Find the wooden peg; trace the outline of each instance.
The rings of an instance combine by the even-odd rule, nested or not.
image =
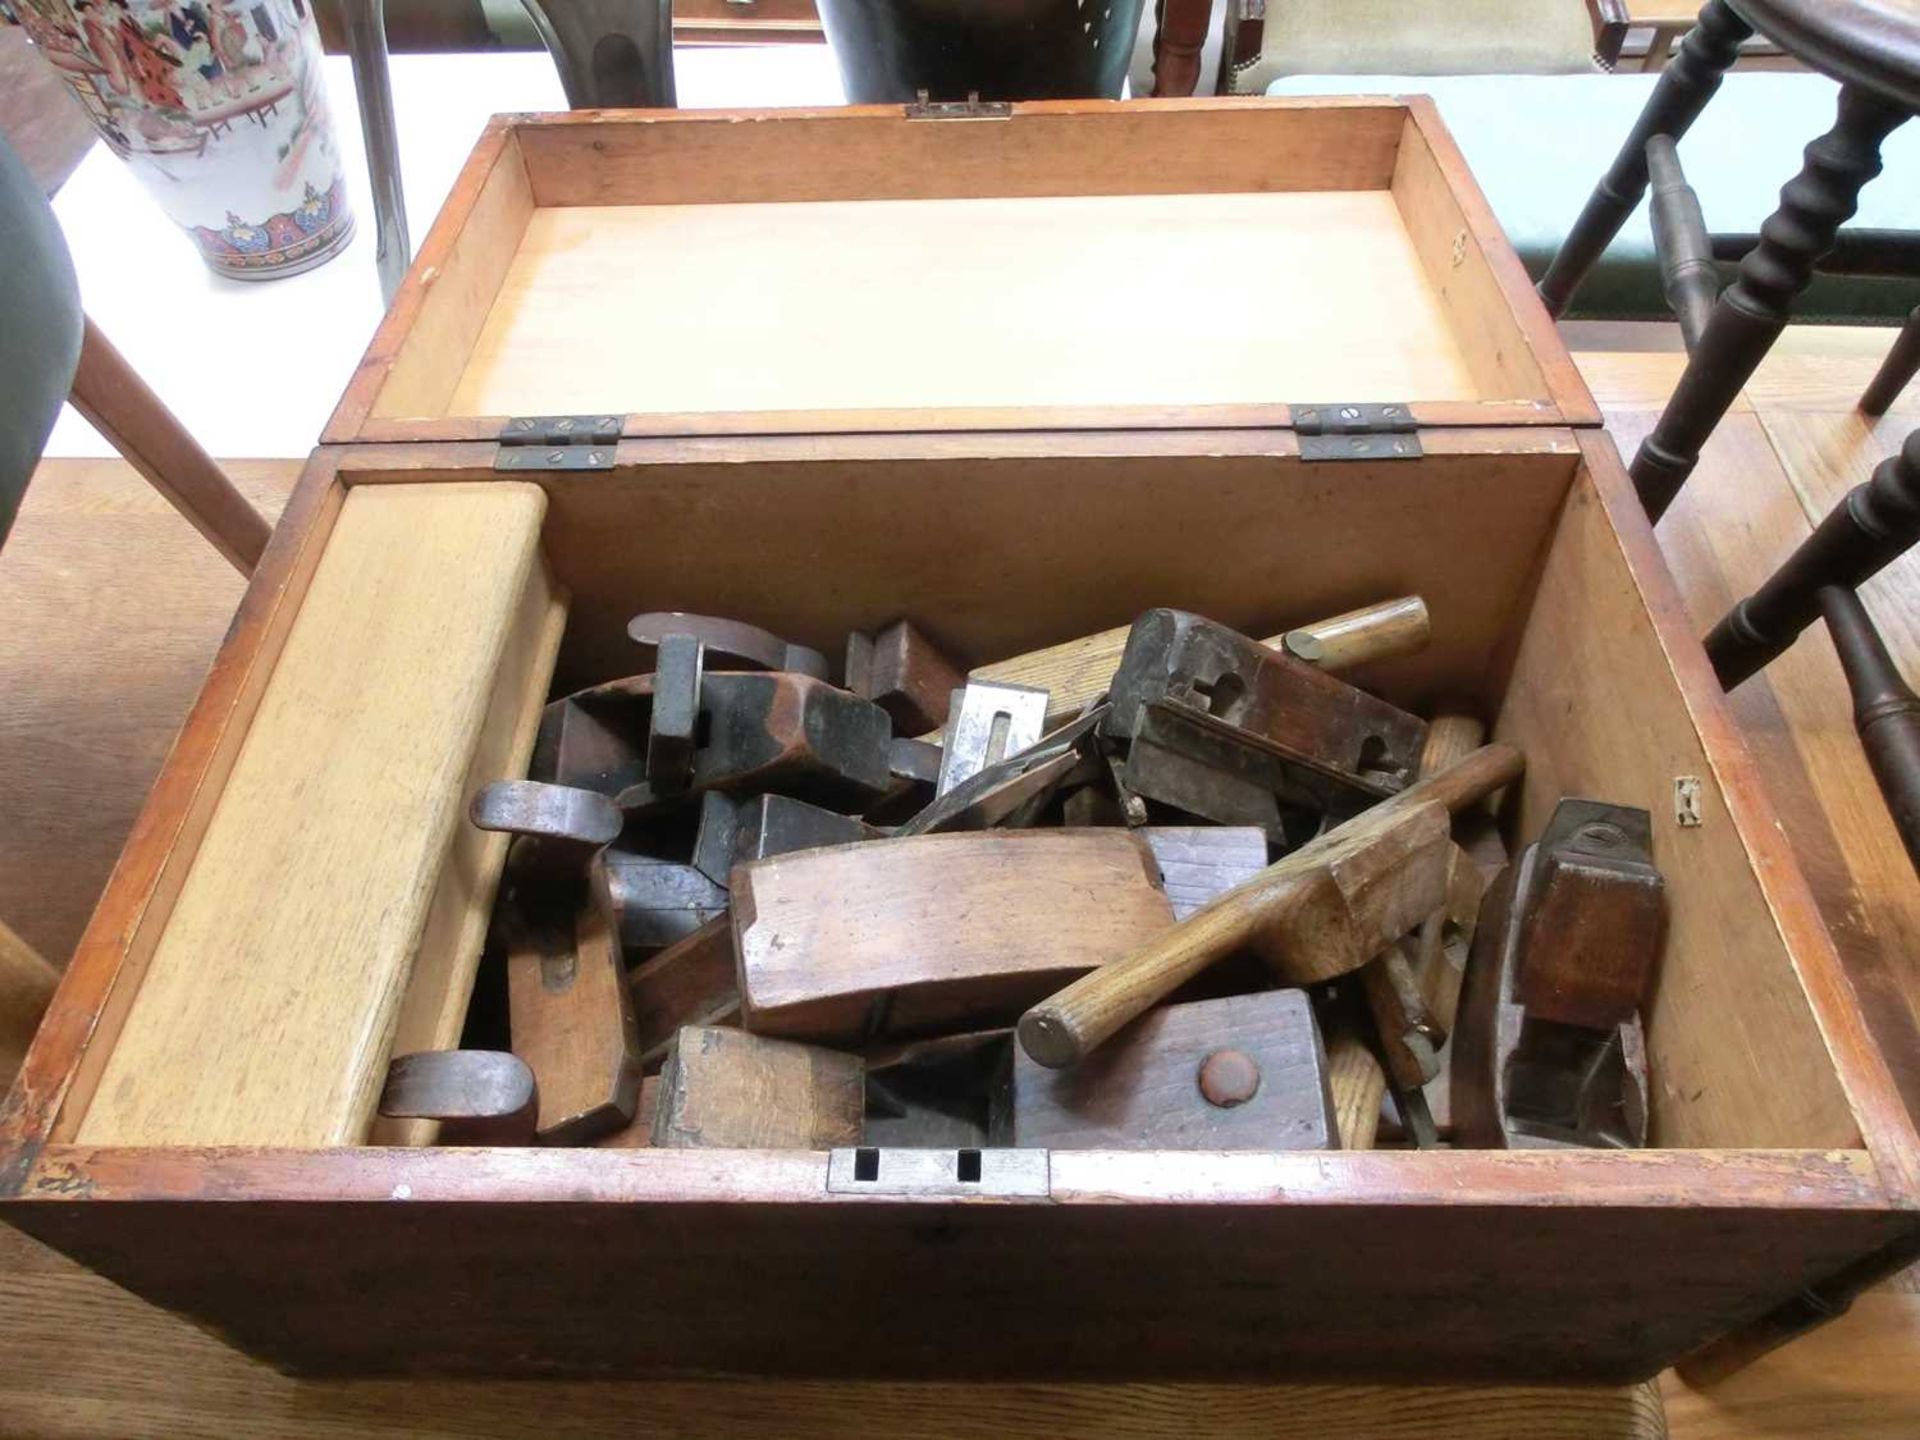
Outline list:
[[[468,1146],[521,1146],[533,1143],[539,1099],[534,1074],[520,1057],[505,1052],[456,1050],[417,1052],[392,1058],[378,1112],[388,1118],[439,1121],[438,1144]]]
[[[1173,913],[1146,844],[1127,831],[1032,830],[915,836],[787,855],[742,866],[735,874],[733,915],[746,1027],[752,1031],[830,1042],[1005,1024],[1024,1007],[1078,974],[1116,958],[1173,923]]]
[[[748,1149],[829,1149],[860,1144],[865,1100],[865,1066],[860,1057],[729,1029],[686,1027],[679,1031],[672,1054],[662,1074],[651,1143],[656,1147]]]
[[[967,683],[965,674],[904,618],[871,635],[859,632],[849,635],[845,671],[846,688],[886,709],[900,733],[913,736],[943,726],[947,720],[953,693]]]
[[[1366,1150],[1374,1148],[1381,1116],[1381,1102],[1386,1090],[1386,1075],[1379,1059],[1361,1036],[1348,1029],[1332,1036],[1327,1043],[1328,1052],[1329,1090],[1341,1149]]]
[[[1520,753],[1507,745],[1491,745],[1326,833],[1175,926],[1029,1010],[1018,1024],[1019,1043],[1038,1061],[1056,1067],[1077,1063],[1111,1034],[1221,957],[1244,946],[1256,950],[1284,984],[1310,984],[1351,972],[1416,925],[1445,899],[1451,860],[1448,815],[1518,777],[1524,765]]]
[[[1426,603],[1420,596],[1406,596],[1340,614],[1268,639],[1264,643],[1333,673],[1350,670],[1376,660],[1415,653],[1427,646],[1431,633],[1430,617]]]

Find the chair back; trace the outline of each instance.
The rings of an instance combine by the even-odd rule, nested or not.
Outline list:
[[[84,325],[76,276],[59,227],[39,185],[13,150],[0,138],[0,299],[0,545],[4,544],[21,498],[72,384],[80,355]]]

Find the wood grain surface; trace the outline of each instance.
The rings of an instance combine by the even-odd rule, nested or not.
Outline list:
[[[879,1034],[976,1027],[1010,1020],[1023,1006],[1173,924],[1172,910],[1145,842],[1121,830],[1033,830],[921,836],[796,853],[738,867],[734,873],[734,923],[746,1027],[755,1031],[826,1041],[858,1038],[871,1021],[874,1002],[885,997],[886,1012]]]
[[[546,496],[534,485],[377,487],[351,493],[216,811],[77,1131],[90,1143],[359,1143],[371,1119],[395,1025],[453,839],[465,825],[466,782],[496,703],[521,711],[520,694],[495,698],[496,683],[546,622],[550,603],[538,543]]]
[[[518,1436],[534,1429],[566,1437],[629,1432],[637,1413],[663,1433],[834,1435],[1156,1435],[1201,1432],[1226,1436],[1557,1437],[1661,1434],[1658,1402],[1646,1391],[1334,1386],[1030,1386],[776,1383],[319,1383],[283,1378],[18,1234],[0,1229],[0,1431],[21,1435]],[[0,813],[0,912],[57,963],[71,948],[239,595],[239,579],[128,469],[106,461],[50,463],[30,491],[0,565],[0,604],[13,622],[0,635]],[[1904,1440],[1920,1426],[1920,1295],[1906,1288],[1868,1293],[1840,1320],[1704,1394],[1662,1381],[1670,1432],[1683,1440],[1738,1440],[1796,1434]],[[1836,843],[1854,811],[1827,814],[1792,743],[1809,701],[1832,694],[1838,669],[1823,677],[1796,658],[1832,659],[1823,642],[1805,643],[1731,699],[1836,936],[1875,939],[1889,891],[1853,887]],[[1835,350],[1788,353],[1809,331],[1796,326],[1757,378],[1793,392],[1842,410],[1868,379],[1891,331],[1813,331],[1800,348],[1831,335]],[[1698,525],[1724,532],[1751,524],[1752,457],[1713,447],[1680,505],[1699,503]],[[1655,411],[1672,383],[1660,330],[1582,363],[1604,400],[1650,394]],[[291,462],[229,462],[228,469],[263,509],[276,510],[299,467]],[[1678,506],[1660,536],[1702,627],[1725,605],[1700,597],[1695,549],[1679,543]],[[1905,649],[1898,656],[1912,674],[1920,657]]]
[[[865,1066],[860,1057],[818,1047],[752,1035],[733,1028],[682,1027],[661,1077],[651,1140],[656,1147],[823,1150],[860,1143],[865,1096]]]

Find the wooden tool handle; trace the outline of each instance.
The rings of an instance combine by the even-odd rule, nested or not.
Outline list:
[[[1464,972],[1449,964],[1444,950],[1448,916],[1443,909],[1428,916],[1420,932],[1415,970],[1436,1022],[1449,1033],[1452,1028]],[[1432,774],[1458,764],[1482,744],[1486,726],[1474,716],[1440,715],[1430,722],[1421,760],[1420,774]]]
[[[1386,1076],[1380,1061],[1357,1034],[1343,1033],[1332,1037],[1327,1045],[1329,1084],[1341,1149],[1366,1150],[1374,1148],[1386,1086]]]
[[[1054,1069],[1074,1064],[1111,1035],[1221,957],[1249,943],[1262,912],[1298,883],[1293,875],[1274,876],[1272,867],[1262,875],[1231,891],[1118,960],[1108,962],[1024,1013],[1016,1028],[1021,1045],[1036,1062]],[[1276,892],[1267,902],[1263,886]]]
[[[1277,648],[1293,649],[1290,637],[1311,636],[1318,648],[1313,662],[1330,671],[1345,671],[1374,660],[1414,653],[1427,645],[1431,631],[1428,607],[1421,597],[1413,595],[1375,604],[1308,625],[1265,642]]]
[[[1250,942],[1269,919],[1305,890],[1319,874],[1322,860],[1352,842],[1357,827],[1385,827],[1400,813],[1437,800],[1455,812],[1517,778],[1525,768],[1522,755],[1510,745],[1489,745],[1309,843],[1120,959],[1099,967],[1024,1014],[1017,1027],[1021,1045],[1036,1062],[1055,1068],[1077,1063],[1108,1037],[1218,959]]]

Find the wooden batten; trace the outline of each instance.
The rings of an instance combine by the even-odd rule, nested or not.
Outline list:
[[[536,667],[541,639],[552,634],[554,600],[538,544],[546,497],[533,485],[380,487],[349,496],[119,1030],[83,1114],[67,1119],[80,1143],[352,1145],[365,1137],[415,961],[447,991],[472,962],[445,949],[474,944],[491,901],[500,853],[465,836],[465,791],[478,763],[498,773],[520,770],[531,742],[525,691],[544,693],[547,675]],[[425,1031],[445,1030],[449,997],[424,998],[415,1022]]]

